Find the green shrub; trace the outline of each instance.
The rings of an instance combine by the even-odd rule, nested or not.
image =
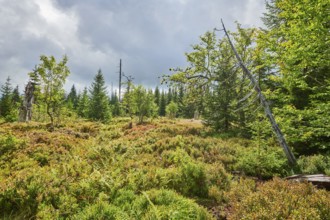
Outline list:
[[[259,210],[271,210],[273,204],[261,201],[261,195],[273,201],[277,191],[285,204],[296,208],[294,196],[294,204],[282,195],[285,187],[275,187],[271,193],[262,191],[266,184],[257,184],[252,180],[232,181],[232,176],[226,172],[239,169],[249,175],[267,179],[273,176],[286,176],[288,171],[287,162],[281,148],[264,148],[270,143],[264,143],[258,148],[251,146],[251,141],[237,138],[224,140],[210,136],[202,136],[199,127],[172,121],[157,122],[122,130],[126,121],[118,122],[108,125],[83,121],[69,123],[51,133],[47,131],[45,124],[37,123],[4,123],[0,128],[0,217],[11,219],[64,219],[68,218],[97,219],[206,219],[212,218],[201,205],[207,206],[213,212],[220,211],[222,217],[226,212],[231,219],[238,219],[246,213],[256,211],[248,217],[262,217]],[[329,157],[318,155],[299,158],[298,163],[305,173],[328,172]],[[328,217],[323,196],[312,187],[310,191],[312,196],[308,195],[306,201],[297,203],[305,207],[305,203],[320,204],[305,208],[317,216]],[[305,210],[296,209],[305,217]],[[305,196],[300,190],[292,191]],[[24,137],[25,142],[18,138]],[[247,206],[240,207],[240,203]],[[86,135],[87,139],[81,136]],[[223,206],[228,203],[228,207]]]
[[[90,205],[84,208],[79,214],[76,215],[71,219],[88,220],[102,219],[107,220],[125,220],[130,218],[127,214],[117,207],[112,205],[107,202],[103,201],[100,201],[95,204],[91,205]]]
[[[208,197],[212,199],[220,204],[224,201],[224,193],[229,189],[231,182],[231,177],[225,170],[222,164],[220,163],[216,163],[208,165],[207,164],[206,171],[206,180],[208,191]]]
[[[297,162],[299,166],[301,171],[305,174],[323,174],[330,175],[330,156],[318,155],[313,155],[311,156],[301,156],[298,160]]]
[[[238,170],[243,172],[249,176],[255,176],[264,179],[269,179],[275,176],[286,176],[289,171],[287,160],[281,148],[277,148],[273,147],[267,149],[263,148],[252,147],[250,148],[244,148],[240,150],[235,167]]]
[[[206,182],[206,167],[201,163],[197,163],[193,161],[189,160],[191,161],[186,161],[182,163],[180,167],[181,173],[181,183],[178,187],[180,192],[184,195],[196,196],[203,197],[207,195],[208,191],[208,186]]]
[[[177,148],[176,151],[168,151],[164,152],[163,157],[163,163],[169,168],[164,170],[163,172],[159,172],[160,178],[162,183],[161,187],[168,187],[175,190],[183,195],[191,197],[196,197],[207,198],[209,193],[208,194],[210,186],[216,186],[221,192],[227,189],[229,185],[229,176],[225,171],[222,165],[218,163],[210,164],[206,164],[195,160],[188,155],[183,149]]]
[[[256,183],[253,179],[245,178],[239,178],[237,181],[233,181],[232,183],[229,191],[225,192],[225,199],[231,204],[239,204],[245,197],[253,192],[255,192],[256,188]]]
[[[55,219],[59,219],[60,217],[59,215],[60,211],[59,209],[55,209],[53,205],[49,204],[40,204],[38,208],[38,213],[36,215],[36,219],[50,220]]]
[[[49,164],[49,156],[46,154],[40,152],[36,152],[33,156],[33,157],[37,162],[38,160],[38,162],[40,166],[44,166]]]
[[[37,213],[38,207],[40,200],[44,197],[43,193],[45,190],[46,185],[44,180],[48,177],[44,172],[42,175],[40,171],[33,168],[28,168],[21,172],[16,174],[15,178],[11,177],[6,180],[8,182],[2,186],[0,186],[0,204],[1,210],[3,214],[8,214],[19,215],[27,219],[33,216]]]
[[[135,200],[137,196],[135,195],[134,191],[125,189],[120,189],[115,193],[114,198],[111,202],[112,202],[112,204],[118,207],[119,207],[126,212],[131,212],[132,208],[132,204],[134,200]]]
[[[307,183],[298,183],[281,180],[276,178],[273,180],[262,184],[255,189],[253,183],[245,181],[232,188],[232,192],[229,197],[230,202],[229,203],[230,210],[227,217],[229,219],[296,219],[330,219],[330,192],[323,190],[319,190]]]
[[[18,121],[18,117],[19,113],[18,110],[14,109],[16,110],[12,110],[9,114],[5,116],[5,121],[8,122],[13,122]]]
[[[136,199],[133,204],[132,217],[135,219],[156,219],[160,220],[173,219],[181,220],[182,219],[196,219],[200,220],[207,219],[213,219],[213,217],[208,213],[206,209],[199,206],[193,200],[187,199],[174,192],[170,190],[156,190],[155,189],[145,192]]]
[[[24,142],[16,138],[12,135],[10,134],[8,135],[7,135],[0,137],[0,156],[5,155],[3,154],[9,153],[16,150],[16,149],[24,144]]]

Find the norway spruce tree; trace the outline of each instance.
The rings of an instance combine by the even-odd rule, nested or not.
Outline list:
[[[121,114],[121,109],[120,105],[119,98],[116,92],[111,94],[110,103],[112,110],[112,115],[115,116],[120,116]]]
[[[12,100],[14,104],[14,105],[18,107],[22,100],[19,92],[19,86],[17,85],[14,89],[12,95]]]
[[[164,92],[164,90],[161,94],[159,108],[159,116],[165,116],[166,112],[166,96]]]
[[[106,122],[110,121],[111,117],[111,113],[110,108],[109,101],[106,90],[105,81],[102,73],[100,69],[94,78],[94,81],[91,86],[89,90],[90,94],[89,111],[89,117],[90,119],[99,121]]]
[[[2,93],[0,100],[0,115],[5,118],[5,117],[9,116],[13,109],[13,100],[12,102],[13,91],[10,80],[11,80],[10,77],[8,77],[4,85],[1,86],[1,95]]]
[[[288,138],[288,144],[293,147],[296,152],[300,154],[312,154],[330,151],[330,125],[329,121],[330,113],[330,70],[329,11],[329,0],[308,0],[304,1],[286,0],[269,0],[266,6],[267,11],[264,15],[263,20],[267,28],[259,37],[258,46],[265,52],[265,56],[270,69],[276,71],[270,79],[274,84],[279,85],[269,92],[274,108],[274,113],[282,122],[282,127]]]
[[[154,94],[155,99],[154,97],[154,99],[157,106],[159,108],[161,96],[158,86],[156,86]]]
[[[67,105],[68,105],[70,109],[72,109],[76,110],[78,105],[78,97],[77,92],[74,84],[71,88],[70,92],[67,97],[66,99]]]
[[[78,107],[77,112],[79,116],[84,118],[88,118],[89,105],[89,101],[88,92],[87,88],[85,87],[83,91],[78,97]]]

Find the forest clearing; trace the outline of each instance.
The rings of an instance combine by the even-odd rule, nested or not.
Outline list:
[[[127,128],[130,118],[118,118],[108,125],[96,122],[78,121],[69,122],[50,133],[46,123],[2,123],[0,129],[1,156],[0,165],[0,203],[2,219],[169,219],[259,219],[263,218],[272,219],[277,218],[290,219],[330,219],[330,192],[315,187],[307,183],[296,183],[281,179],[291,173],[282,151],[278,146],[266,148],[258,147],[255,142],[240,138],[222,139],[213,135],[209,129],[191,120],[156,119],[148,123]],[[309,170],[303,164],[298,161],[302,169]]]
[[[330,46],[329,33],[330,27],[329,0],[299,0],[229,1],[206,0],[201,6],[192,0],[168,1],[140,0],[133,4],[129,1],[83,1],[38,0],[24,1],[0,1],[0,47],[0,176],[0,220],[41,219],[86,219],[151,220],[184,219],[188,220],[292,219],[330,220]],[[263,25],[259,28],[250,23],[258,6]],[[242,24],[233,21],[235,16],[242,18]],[[225,24],[220,14],[232,21]]]

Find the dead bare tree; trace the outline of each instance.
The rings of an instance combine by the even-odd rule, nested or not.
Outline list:
[[[129,115],[131,120],[128,127],[129,128],[131,129],[133,126],[133,106],[132,108],[133,103],[133,99],[131,89],[132,91],[133,82],[134,78],[131,76],[126,76],[123,72],[123,74],[122,76],[126,78],[126,82],[123,84],[127,84],[126,93],[125,101],[123,103],[125,107],[127,112]]]
[[[274,118],[269,105],[266,99],[263,94],[262,95],[261,89],[257,81],[252,74],[247,68],[244,64],[241,58],[237,52],[231,40],[223,22],[221,18],[221,20],[222,26],[226,36],[228,39],[230,45],[238,61],[240,66],[242,69],[244,74],[246,74],[249,79],[254,87],[255,91],[257,92],[260,99],[261,104],[263,107],[266,115],[270,122],[279,142],[283,149],[288,160],[290,165],[294,166],[296,164],[296,160],[292,152],[288,146],[284,137],[281,131]]]
[[[120,59],[119,74],[119,88],[118,99],[120,103],[121,101],[121,93],[122,79],[122,74],[123,76],[122,69],[122,60]]]
[[[25,88],[24,99],[22,105],[20,109],[19,121],[22,122],[27,122],[31,120],[32,118],[32,105],[34,101],[34,84],[30,81],[29,81]]]

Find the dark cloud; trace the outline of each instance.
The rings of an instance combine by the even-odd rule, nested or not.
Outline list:
[[[9,74],[14,84],[19,84],[22,88],[27,79],[27,74],[38,63],[40,54],[53,55],[60,59],[64,53],[69,56],[69,66],[72,73],[69,77],[66,88],[70,88],[73,83],[81,90],[84,86],[89,86],[98,69],[101,68],[104,74],[108,85],[117,85],[119,58],[123,59],[123,70],[125,74],[134,76],[136,83],[141,83],[151,88],[160,82],[158,78],[162,73],[168,73],[169,67],[186,66],[184,53],[190,50],[190,45],[197,43],[200,35],[220,25],[220,18],[224,19],[229,29],[233,30],[235,26],[234,21],[238,21],[245,26],[261,26],[260,17],[264,8],[264,0],[249,0],[245,1],[237,0],[228,1],[210,0],[117,0],[83,0],[79,1],[71,0],[33,0],[29,1],[9,0],[0,0],[0,47],[0,83],[2,84]]]

